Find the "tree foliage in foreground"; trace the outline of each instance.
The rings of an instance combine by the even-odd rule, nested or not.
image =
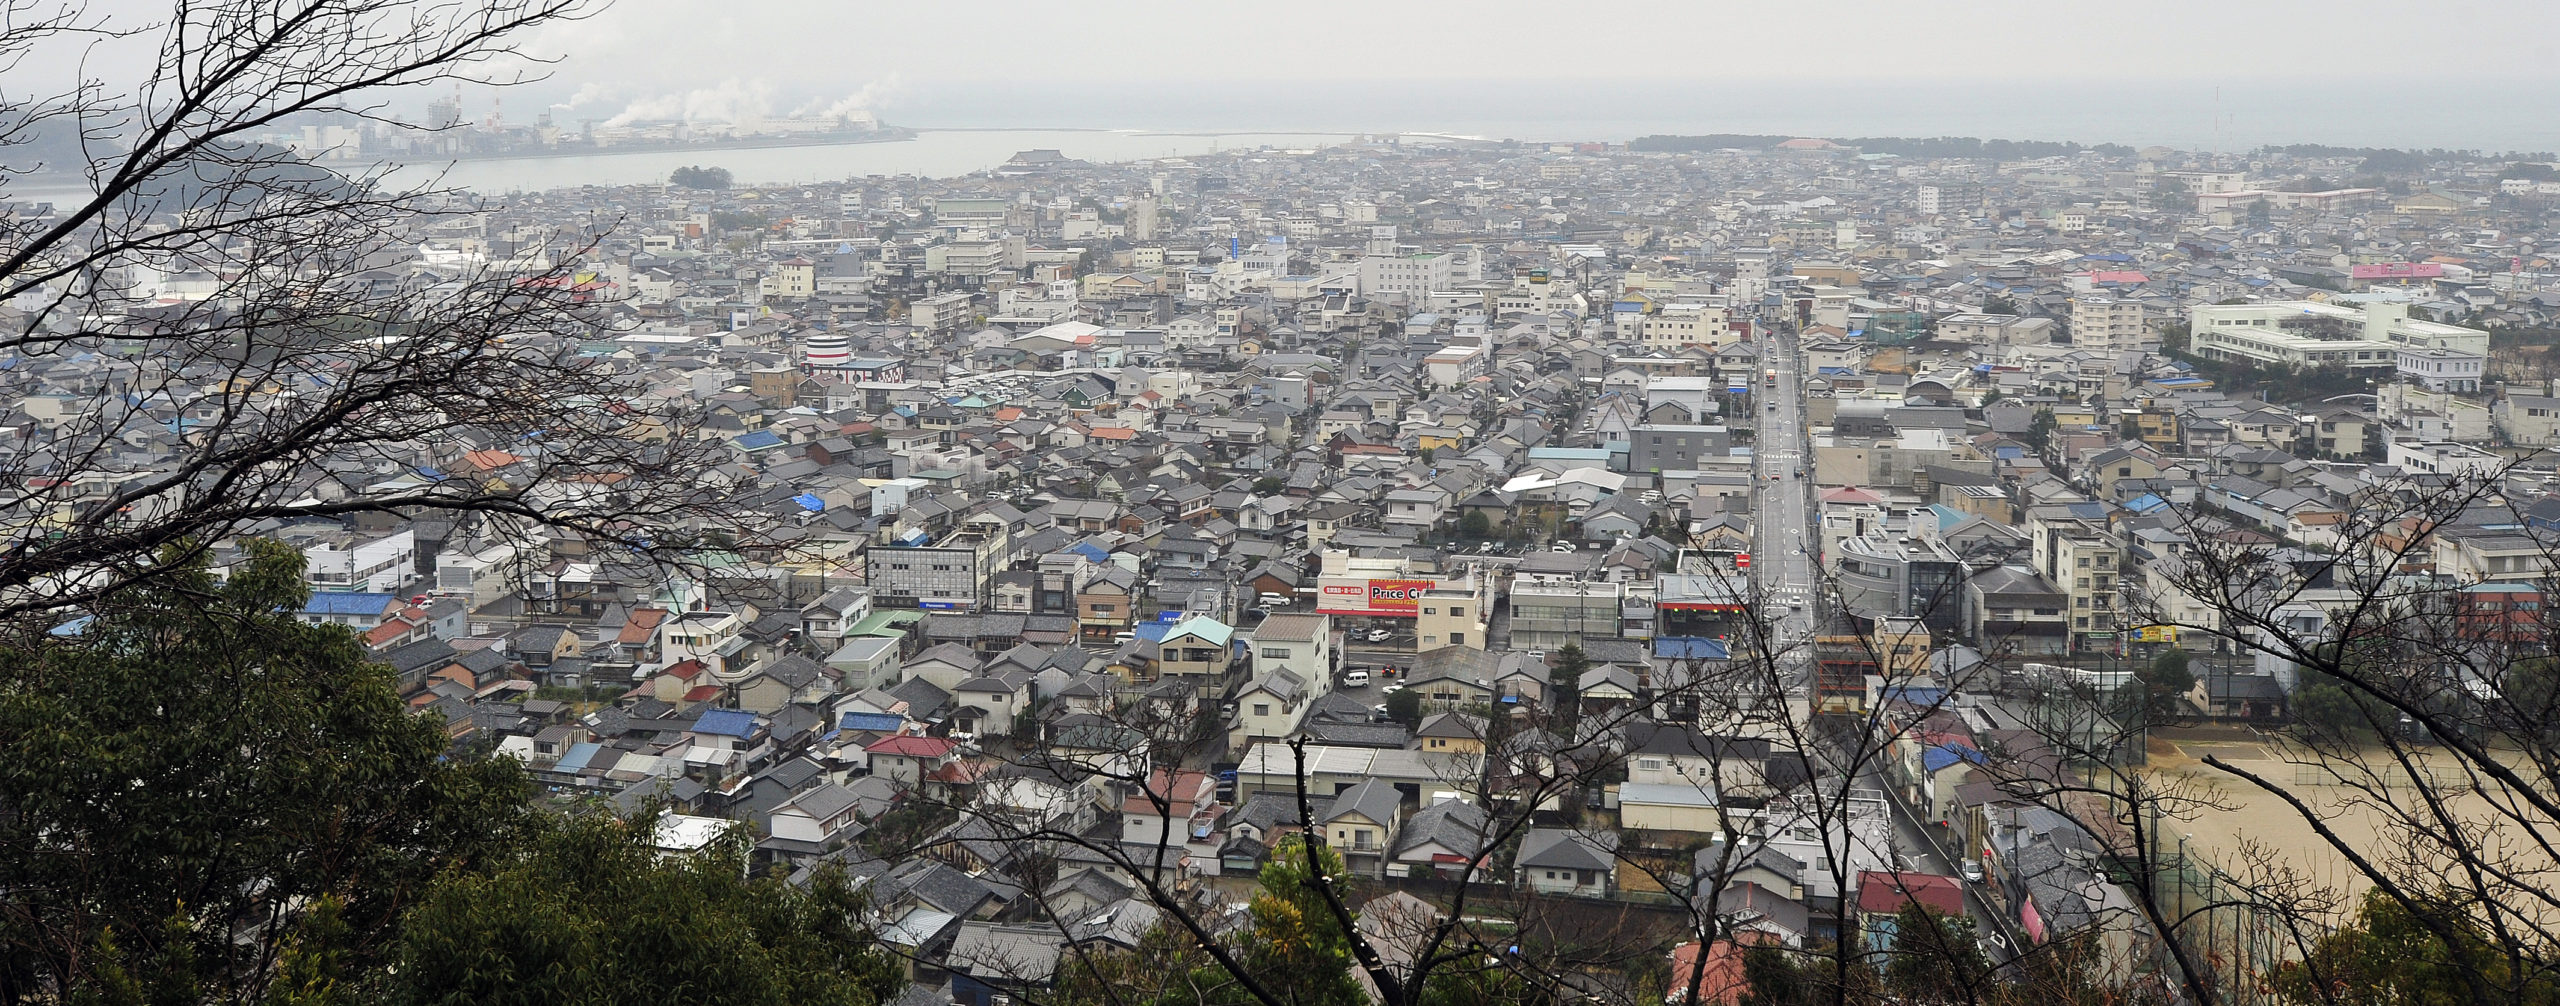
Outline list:
[[[2422,916],[2376,889],[2368,889],[2352,924],[2319,937],[2303,959],[2281,962],[2268,979],[2280,1002],[2310,1006],[2447,1006],[2488,1001],[2540,1004],[2560,1003],[2560,985],[2540,965],[2512,960],[2474,918],[2444,912]]]
[[[723,843],[715,853],[663,859],[648,841],[655,819],[624,819],[598,814],[558,820],[518,855],[493,870],[444,877],[407,919],[388,1002],[420,1005],[678,1002],[768,1006],[867,1006],[891,998],[903,983],[898,964],[860,923],[862,903],[840,870],[822,870],[807,888],[794,887],[777,875],[748,873],[743,843]]]
[[[240,998],[260,989],[311,909],[327,901],[332,948],[357,968],[381,963],[398,915],[439,872],[472,868],[508,847],[526,818],[524,777],[512,762],[448,762],[441,722],[413,715],[346,629],[295,621],[307,597],[300,553],[282,544],[258,541],[222,584],[198,564],[168,583],[119,593],[76,633],[27,632],[0,653],[0,860],[0,999],[91,991],[158,1002]]]
[[[91,620],[48,633],[41,624],[0,642],[0,828],[0,1001],[98,1004],[609,1003],[646,1001],[867,1006],[896,992],[901,975],[859,922],[858,900],[840,875],[824,872],[806,889],[745,873],[743,853],[662,859],[647,841],[652,824],[597,815],[555,819],[530,810],[528,780],[515,760],[452,758],[441,717],[415,715],[347,629],[296,621],[308,597],[297,549],[256,540],[222,583],[196,561],[174,577],[108,594]]]
[[[1308,870],[1308,850],[1300,837],[1290,836],[1274,845],[1260,873],[1245,925],[1221,941],[1244,970],[1280,1002],[1314,1004],[1364,1002],[1367,996],[1354,978],[1351,941],[1312,884],[1341,882],[1348,874],[1339,853],[1321,844],[1313,849],[1317,872]],[[1134,951],[1070,950],[1060,963],[1056,990],[1040,1000],[1065,1005],[1145,1003],[1155,1006],[1235,1006],[1263,1001],[1189,938],[1161,925],[1144,934]]]

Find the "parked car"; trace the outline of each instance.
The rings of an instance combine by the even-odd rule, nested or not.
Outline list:
[[[1967,860],[1960,864],[1960,872],[1964,880],[1971,883],[1980,883],[1984,881],[1985,875],[1982,867],[1978,862]]]
[[[1354,688],[1365,687],[1371,682],[1371,673],[1365,669],[1353,669],[1346,671],[1343,675],[1343,686]]]
[[[1365,636],[1366,641],[1373,643],[1383,642],[1391,638],[1393,634],[1389,629],[1371,629]]]
[[[1392,717],[1389,713],[1387,706],[1383,704],[1378,704],[1371,707],[1370,718],[1373,723],[1387,723],[1392,721]]]

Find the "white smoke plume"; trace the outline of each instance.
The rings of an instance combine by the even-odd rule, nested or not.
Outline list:
[[[901,90],[901,81],[898,73],[892,72],[883,78],[867,83],[856,91],[839,99],[820,98],[804,104],[791,112],[794,118],[809,117],[838,119],[859,113],[873,113],[879,104]]]
[[[746,80],[731,78],[711,87],[695,89],[679,94],[668,94],[636,100],[601,125],[619,127],[642,121],[679,121],[689,124],[724,124],[746,126],[760,122],[771,114],[773,95],[772,85],[762,79]]]

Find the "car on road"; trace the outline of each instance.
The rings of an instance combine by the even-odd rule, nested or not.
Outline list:
[[[1371,673],[1366,669],[1352,669],[1345,672],[1343,676],[1343,685],[1352,688],[1366,687],[1371,682]]]
[[[1550,551],[1556,553],[1570,553],[1576,551],[1575,546],[1570,543],[1561,541],[1553,543],[1550,547]]]
[[[1985,876],[1983,869],[1977,861],[1967,860],[1960,863],[1960,872],[1964,880],[1970,883],[1983,883]]]
[[[1776,402],[1771,402],[1766,405],[1767,411],[1775,412],[1778,406]]]
[[[1781,481],[1781,474],[1773,473],[1768,476],[1768,481]]]
[[[1365,640],[1372,643],[1383,642],[1391,638],[1393,634],[1389,629],[1372,629],[1365,634]]]

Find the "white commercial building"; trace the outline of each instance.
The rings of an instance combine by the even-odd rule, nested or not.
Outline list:
[[[2408,318],[2406,304],[2373,304],[2362,310],[2307,300],[2229,305],[2198,305],[2191,310],[2191,351],[2207,358],[2304,367],[2340,367],[2350,369],[2397,370],[2402,348],[2431,349],[2486,356],[2487,333],[2481,330]]]
[[[1642,341],[1647,347],[1673,350],[1702,345],[1713,347],[1731,341],[1731,314],[1722,297],[1709,301],[1687,301],[1668,304],[1656,313],[1645,317],[1642,326]]]

